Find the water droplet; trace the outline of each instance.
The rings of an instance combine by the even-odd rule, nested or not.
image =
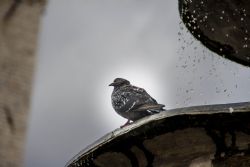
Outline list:
[[[230,114],[231,113],[235,110],[231,107],[229,109]]]

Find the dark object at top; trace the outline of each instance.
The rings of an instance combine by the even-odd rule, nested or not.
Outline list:
[[[181,18],[188,29],[192,34],[196,38],[202,42],[207,48],[215,52],[221,56],[243,65],[250,66],[250,5],[250,1],[244,0],[179,0],[179,10]]]
[[[245,103],[237,103],[217,105],[200,106],[176,109],[170,110],[141,119],[124,128],[116,130],[106,135],[82,151],[70,160],[66,165],[68,167],[108,167],[112,166],[121,167],[143,167],[176,166],[184,167],[188,166],[193,167],[197,166],[216,167],[250,167],[250,102]]]
[[[130,120],[134,121],[146,116],[151,115],[165,110],[163,109],[164,105],[160,104],[158,104],[156,100],[151,97],[144,89],[131,85],[129,81],[125,79],[121,78],[116,78],[113,83],[112,83],[108,86],[114,86],[114,89],[111,96],[112,104],[113,107],[118,114],[128,119],[128,124]]]

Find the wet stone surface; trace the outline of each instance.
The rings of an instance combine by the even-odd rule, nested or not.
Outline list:
[[[123,167],[187,167],[185,166],[194,167],[200,166],[205,167],[210,167],[214,166],[219,167],[229,166],[241,167],[250,166],[250,102],[238,103],[220,105],[198,106],[194,107],[182,108],[171,110],[147,117],[137,121],[130,125],[112,132],[97,141],[91,146],[82,151],[69,161],[66,166],[69,167],[83,167],[87,166],[108,167],[112,166]]]
[[[250,66],[250,35],[249,37],[250,29],[250,1],[236,0],[179,0],[179,11],[182,19],[184,23],[192,35],[197,39],[204,45],[209,49],[215,52],[219,55],[226,58],[246,66]]]

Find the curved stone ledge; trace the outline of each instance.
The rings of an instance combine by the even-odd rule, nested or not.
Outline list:
[[[208,166],[227,166],[226,164],[233,166],[250,166],[250,151],[249,147],[250,143],[250,101],[243,103],[239,103],[216,105],[200,106],[175,109],[164,112],[141,119],[124,128],[120,128],[106,135],[79,153],[66,164],[67,167],[90,166],[106,167],[111,166],[123,167],[166,166],[195,166],[199,165]]]

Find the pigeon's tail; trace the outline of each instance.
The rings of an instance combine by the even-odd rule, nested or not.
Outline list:
[[[166,107],[164,106],[166,105],[158,104],[155,109],[148,109],[147,111],[152,114],[156,114],[162,112],[163,111],[167,111],[162,107]]]
[[[146,116],[153,115],[159,113],[163,111],[164,111],[166,110],[162,108],[166,105],[158,104],[145,104],[143,105],[142,105],[138,108],[135,110],[131,111],[133,114],[131,116],[133,115],[133,119],[132,116],[130,119],[134,121]]]
[[[137,109],[135,110],[138,111],[146,111],[151,114],[155,114],[163,111],[167,111],[164,109],[162,109],[166,106],[165,105],[159,104],[147,104],[142,106],[141,106]]]

